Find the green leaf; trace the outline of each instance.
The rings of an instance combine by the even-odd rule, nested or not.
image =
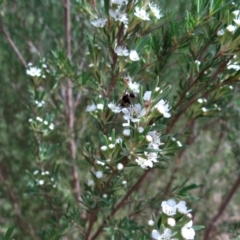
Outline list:
[[[192,227],[195,231],[198,231],[205,228],[205,227],[201,225],[197,225]]]
[[[9,227],[4,237],[4,240],[10,240],[10,238],[13,232],[15,227],[14,226],[10,226],[12,227]]]

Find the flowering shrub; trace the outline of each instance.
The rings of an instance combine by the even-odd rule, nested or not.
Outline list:
[[[209,129],[210,119],[223,119],[229,114],[226,105],[230,103],[239,78],[239,52],[240,28],[239,5],[230,1],[210,0],[193,1],[191,9],[177,18],[170,12],[163,8],[159,2],[130,0],[78,1],[65,0],[65,49],[55,48],[37,63],[28,63],[18,55],[26,70],[25,76],[28,80],[28,127],[30,131],[30,161],[24,167],[23,187],[24,201],[35,204],[23,204],[29,215],[37,209],[42,211],[37,218],[38,224],[22,218],[18,215],[16,227],[18,236],[29,236],[33,239],[165,239],[174,240],[213,239],[213,227],[221,214],[209,219],[209,225],[200,217],[193,218],[192,210],[188,209],[187,203],[194,209],[200,197],[193,195],[204,185],[190,182],[189,176],[193,178],[193,182],[204,182],[201,178],[195,178],[196,167],[191,164],[200,162],[197,155],[191,156],[192,162],[184,162],[184,154],[203,129]],[[9,228],[4,238],[9,240],[14,228]],[[219,213],[223,212],[228,202],[220,204]],[[27,232],[21,225],[26,221],[30,223]],[[16,200],[12,191],[10,197],[13,205]],[[16,50],[9,36],[5,35],[11,46]],[[237,188],[235,184],[230,196]],[[71,30],[71,22],[76,30]],[[179,171],[184,163],[183,172]],[[198,192],[203,200],[205,196]],[[70,8],[74,9],[71,16]],[[82,31],[83,38],[78,34]]]

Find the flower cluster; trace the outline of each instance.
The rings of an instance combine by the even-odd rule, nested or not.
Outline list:
[[[45,75],[43,70],[41,69],[46,69],[44,70],[48,71],[46,64],[43,63],[41,67],[43,68],[39,68],[35,66],[34,67],[32,63],[28,63],[26,70],[27,75],[30,75],[28,76],[39,78],[39,77],[44,78],[46,78],[46,75]]]
[[[98,18],[92,21],[91,24],[96,27],[99,28],[104,28],[108,22],[110,23],[113,18],[114,22],[118,22],[124,25],[126,30],[127,29],[129,25],[130,19],[130,16],[128,16],[127,8],[123,8],[127,6],[128,2],[127,0],[112,0],[111,3],[112,8],[109,9],[109,19],[105,18]],[[134,17],[132,20],[131,18],[131,23],[133,23],[135,18],[139,21],[147,21],[151,20],[149,15],[153,15],[155,18],[159,19],[163,17],[163,14],[162,14],[160,9],[155,4],[151,3],[149,3],[145,8],[141,8],[137,6],[135,6],[134,13]],[[136,50],[131,50],[129,51],[126,46],[122,45],[117,45],[119,46],[116,46],[114,51],[118,56],[123,57],[128,57],[132,61],[138,61],[141,59],[140,58]]]
[[[194,240],[195,236],[195,231],[193,227],[192,215],[190,214],[191,210],[187,208],[186,203],[185,201],[180,201],[178,204],[174,199],[170,199],[166,201],[162,201],[161,205],[163,217],[162,215],[162,221],[160,229],[160,231],[156,229],[152,229],[152,238],[155,240],[178,240],[182,239],[189,240]],[[148,225],[153,227],[155,223],[152,219],[148,221]]]

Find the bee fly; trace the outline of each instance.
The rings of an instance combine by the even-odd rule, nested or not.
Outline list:
[[[137,96],[138,95],[132,92],[128,93],[130,92],[126,92],[122,97],[120,101],[120,106],[123,107],[130,107],[128,106],[132,105],[133,101]]]

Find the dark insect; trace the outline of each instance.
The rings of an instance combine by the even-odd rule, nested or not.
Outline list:
[[[130,107],[128,106],[132,105],[133,101],[137,96],[135,93],[131,92],[129,92],[131,93],[127,92],[122,96],[120,104],[121,107]]]

